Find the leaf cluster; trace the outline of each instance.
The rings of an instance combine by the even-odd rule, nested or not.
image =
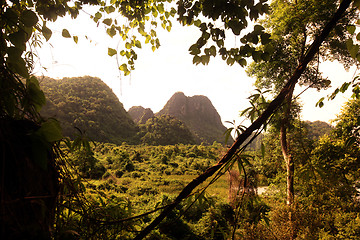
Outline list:
[[[178,12],[179,16],[178,21],[184,25],[194,25],[199,28],[201,34],[196,43],[192,45],[189,49],[190,54],[194,55],[193,59],[193,63],[207,65],[211,58],[219,54],[228,65],[232,65],[236,62],[242,66],[246,66],[247,63],[246,58],[250,57],[255,61],[259,61],[268,59],[269,55],[268,49],[264,50],[255,49],[253,46],[261,42],[264,46],[270,43],[270,35],[264,31],[263,27],[259,25],[254,26],[254,30],[240,38],[241,48],[230,47],[226,46],[225,41],[230,35],[240,36],[240,34],[248,25],[249,20],[256,20],[262,15],[269,12],[269,5],[264,0],[256,2],[251,0],[247,1],[233,1],[223,2],[211,0],[205,1],[178,1]],[[218,27],[217,21],[222,21],[223,26]]]

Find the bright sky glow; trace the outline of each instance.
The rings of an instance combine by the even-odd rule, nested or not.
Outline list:
[[[143,48],[137,51],[138,59],[135,64],[136,70],[132,72],[131,77],[123,77],[120,82],[115,56],[111,57],[107,55],[107,47],[116,48],[120,37],[112,39],[107,35],[104,27],[98,26],[85,14],[81,14],[76,21],[66,17],[52,24],[48,23],[48,27],[53,30],[53,35],[49,42],[45,42],[42,48],[37,50],[40,59],[34,72],[37,75],[45,75],[53,78],[74,77],[87,75],[99,77],[112,89],[127,110],[133,106],[142,106],[146,108],[151,108],[154,112],[158,112],[175,92],[182,91],[188,96],[199,95],[205,95],[210,99],[222,118],[223,122],[235,120],[240,123],[238,116],[240,111],[249,106],[247,98],[254,88],[252,79],[247,76],[244,69],[236,64],[230,67],[218,57],[216,59],[212,58],[208,66],[200,65],[196,66],[192,64],[192,56],[188,53],[188,49],[197,39],[199,30],[189,27],[181,27],[177,22],[173,20],[173,30],[169,33],[160,27],[157,31],[161,44],[160,48],[152,53],[150,45],[141,44]],[[303,105],[303,120],[317,120],[328,121],[335,118],[349,94],[339,96],[332,102],[325,101],[325,106],[320,109],[315,107],[316,102],[322,97],[331,93],[335,88],[319,92],[312,90],[307,90],[301,97]],[[326,63],[321,65],[321,70],[330,78],[334,87],[340,86],[342,82],[351,80],[354,74],[354,70],[347,72],[338,63]],[[65,39],[60,35],[63,28],[68,29],[70,33],[78,36],[80,41],[76,45],[72,39]],[[298,87],[297,92],[302,91]]]

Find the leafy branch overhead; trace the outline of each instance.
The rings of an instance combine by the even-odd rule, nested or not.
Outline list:
[[[193,59],[193,63],[197,64],[201,63],[205,65],[209,63],[211,56],[220,55],[223,60],[225,60],[228,65],[232,65],[236,62],[242,66],[246,66],[247,62],[246,59],[251,58],[255,61],[268,60],[272,50],[270,35],[264,31],[263,27],[259,25],[255,25],[252,31],[246,34],[241,35],[242,31],[248,28],[248,23],[257,20],[260,16],[269,12],[269,5],[263,0],[256,3],[253,1],[230,1],[226,2],[216,1],[179,1],[178,6],[179,22],[185,25],[193,25],[199,28],[201,34],[196,43],[192,45],[189,49],[190,54],[194,55]],[[241,47],[229,47],[226,40],[231,36],[235,36]],[[265,46],[263,50],[255,48],[260,43]]]
[[[160,47],[160,42],[157,36],[156,29],[159,23],[166,31],[170,31],[172,26],[170,19],[178,15],[177,19],[181,24],[189,26],[193,25],[200,30],[201,35],[195,44],[191,45],[189,49],[190,54],[194,55],[193,60],[194,64],[208,64],[211,57],[215,57],[219,54],[228,65],[232,65],[236,62],[242,66],[246,66],[247,62],[246,58],[251,58],[255,61],[268,60],[273,51],[273,47],[271,44],[270,34],[265,32],[263,27],[259,25],[255,25],[252,31],[240,37],[241,32],[248,27],[248,22],[256,20],[262,15],[269,12],[269,5],[263,0],[256,3],[253,1],[234,1],[226,2],[207,0],[209,1],[178,1],[176,11],[172,0],[164,1],[159,1],[142,2],[141,5],[135,1],[111,1],[109,5],[102,6],[91,18],[98,24],[102,24],[106,26],[108,35],[113,38],[119,35],[123,42],[121,49],[109,48],[108,53],[111,56],[118,54],[122,57],[126,57],[127,63],[119,63],[119,68],[127,76],[134,67],[134,63],[137,58],[136,49],[142,47],[141,37],[145,44],[150,43],[153,51]],[[236,36],[241,47],[229,47],[226,40],[231,36]],[[127,19],[127,23],[121,25],[119,19],[112,17],[116,11]],[[255,47],[261,44],[265,47],[261,49]],[[217,27],[220,20],[224,25]]]

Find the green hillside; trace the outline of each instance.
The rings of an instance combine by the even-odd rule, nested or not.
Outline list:
[[[167,115],[162,115],[160,116],[153,117],[147,120],[146,124],[140,124],[140,133],[139,131],[140,142],[144,144],[154,145],[164,145],[187,144],[195,144],[194,138],[192,134],[185,124],[181,121],[171,116]]]
[[[136,125],[130,117],[116,96],[108,86],[98,78],[87,76],[82,77],[65,78],[57,80],[45,77],[40,80],[40,84],[47,98],[47,103],[41,112],[43,116],[57,118],[60,122],[65,136],[73,137],[80,132],[76,128],[80,129],[83,132],[92,140],[103,142],[110,142],[119,144],[123,142],[127,142],[131,143],[135,141],[134,138],[138,130]]]

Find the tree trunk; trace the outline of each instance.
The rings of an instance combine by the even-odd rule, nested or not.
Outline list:
[[[280,140],[283,157],[286,165],[287,173],[287,186],[286,190],[287,194],[287,204],[289,208],[289,222],[290,240],[294,239],[296,238],[296,234],[293,223],[293,212],[292,214],[294,199],[294,163],[293,158],[291,154],[291,148],[289,139],[287,137],[287,130],[290,125],[291,109],[291,105],[294,88],[292,88],[289,92],[284,101],[285,103],[285,110],[283,115],[283,119],[281,120],[280,133]]]
[[[280,140],[283,157],[286,165],[287,173],[287,203],[290,207],[294,201],[294,163],[293,158],[291,154],[290,143],[289,139],[287,137],[287,130],[289,127],[290,121],[289,123],[291,112],[291,105],[294,88],[292,88],[288,94],[285,99],[285,109],[284,113],[283,118],[281,121],[280,132]]]
[[[282,124],[281,127],[280,131],[281,145],[282,152],[284,160],[286,165],[287,173],[287,191],[286,189],[287,195],[287,204],[291,206],[294,201],[294,161],[289,149],[289,144],[287,140],[287,131],[286,126]]]

